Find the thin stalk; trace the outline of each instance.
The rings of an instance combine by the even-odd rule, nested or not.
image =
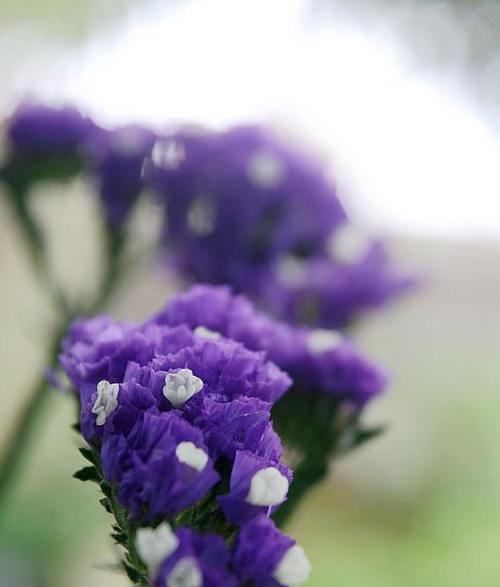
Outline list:
[[[6,442],[4,451],[0,461],[0,513],[6,502],[6,498],[16,479],[29,447],[37,424],[42,414],[49,395],[50,387],[44,373],[34,385],[16,423],[13,428],[10,436]],[[52,338],[49,353],[47,359],[47,364],[54,365],[59,351],[60,340],[67,327],[68,322],[64,321],[60,328],[56,329]]]
[[[34,430],[40,419],[50,391],[50,386],[43,371],[34,385],[12,431],[11,435],[6,442],[6,447],[0,461],[0,513],[7,500],[6,499],[15,481],[21,465],[32,441]],[[84,314],[93,314],[109,302],[116,291],[121,280],[121,268],[122,236],[109,240],[103,277],[99,290]],[[80,312],[76,309],[70,310],[67,303],[60,304],[59,309],[62,314],[62,320],[60,326],[56,328],[50,342],[50,349],[45,363],[49,368],[56,366],[62,340],[71,322]],[[38,260],[35,264],[39,274],[43,274],[44,257],[38,256]],[[57,289],[49,288],[49,293],[53,294],[53,300],[56,305],[61,298]],[[31,246],[35,258],[37,256],[36,249]]]

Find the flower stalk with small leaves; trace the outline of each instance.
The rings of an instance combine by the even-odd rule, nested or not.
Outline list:
[[[281,533],[270,519],[287,499],[293,472],[282,461],[282,444],[271,423],[271,406],[283,396],[291,384],[289,376],[265,358],[265,354],[247,349],[243,344],[220,335],[214,336],[203,329],[191,330],[187,324],[167,325],[159,314],[141,324],[120,323],[105,317],[75,321],[64,341],[60,361],[75,390],[81,408],[78,429],[89,445],[80,452],[91,463],[76,473],[78,479],[97,482],[103,493],[102,505],[114,518],[112,538],[124,549],[122,564],[133,584],[150,584],[158,587],[184,585],[192,587],[252,585],[256,587],[298,585],[306,580],[311,567],[302,549]],[[268,537],[257,566],[253,560],[256,543],[249,540],[254,534]]]
[[[332,460],[378,435],[382,429],[363,426],[363,408],[385,388],[386,375],[360,353],[344,331],[363,314],[406,291],[413,281],[393,270],[382,243],[364,238],[349,222],[335,189],[318,161],[278,139],[269,129],[246,126],[219,133],[184,131],[162,134],[134,124],[106,130],[72,108],[55,109],[27,103],[18,109],[6,125],[7,153],[0,166],[0,179],[26,242],[33,265],[58,315],[47,359],[52,382],[63,335],[60,367],[71,381],[81,413],[76,428],[88,444],[80,452],[89,463],[74,475],[80,480],[97,482],[103,494],[101,503],[114,518],[112,537],[123,550],[122,565],[133,584],[157,587],[279,587],[303,584],[311,566],[301,547],[280,531],[308,491],[325,477]],[[92,181],[102,209],[103,275],[94,293],[85,302],[72,300],[57,281],[48,258],[45,233],[32,212],[33,187],[43,181],[67,181],[80,175]],[[142,324],[121,323],[104,316],[74,320],[76,316],[93,316],[114,297],[127,273],[125,261],[131,212],[145,190],[166,215],[160,238],[164,262],[187,282],[207,282],[173,298],[164,309]],[[11,483],[49,388],[43,375],[35,387],[0,463],[0,501]]]

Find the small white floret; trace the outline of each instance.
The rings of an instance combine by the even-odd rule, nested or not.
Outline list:
[[[335,330],[321,329],[314,329],[309,335],[307,342],[307,346],[310,352],[315,355],[337,348],[342,342],[343,338],[341,334]]]
[[[166,581],[166,587],[202,587],[203,583],[203,577],[196,561],[190,557],[184,557],[178,561],[178,562],[169,574]]]
[[[191,441],[183,441],[178,444],[175,453],[179,462],[183,463],[200,472],[204,470],[208,461],[208,454],[203,449],[199,448]]]
[[[141,558],[148,568],[150,576],[153,576],[159,565],[178,548],[178,539],[167,522],[164,522],[156,528],[139,528],[136,537],[136,544],[137,550]]]
[[[273,506],[282,503],[286,498],[288,491],[288,480],[276,467],[268,467],[258,471],[252,478],[249,491],[245,500],[252,505],[259,506]]]
[[[199,377],[195,376],[191,370],[187,368],[183,368],[176,372],[168,373],[165,378],[165,384],[163,388],[163,394],[171,403],[175,408],[179,408],[183,406],[185,402],[189,400],[192,396],[201,391],[203,387],[203,382]]]
[[[116,408],[118,404],[119,384],[117,383],[111,383],[106,380],[101,380],[97,386],[97,397],[92,408],[92,413],[96,415],[96,426],[102,426],[105,424],[108,417]]]
[[[249,159],[247,165],[247,175],[253,183],[259,187],[270,189],[278,186],[283,181],[285,174],[285,167],[282,160],[274,153],[266,149],[262,149],[255,152]]]
[[[344,264],[354,264],[361,261],[366,253],[368,246],[368,241],[365,235],[351,224],[346,223],[334,230],[330,237],[327,246],[330,257],[334,260]]]
[[[297,544],[288,549],[275,568],[272,577],[282,585],[291,586],[300,585],[308,580],[311,570],[311,564],[302,547]]]
[[[207,328],[203,326],[197,326],[194,331],[195,335],[208,339],[215,340],[217,340],[221,338],[221,334],[218,332]]]
[[[155,142],[152,152],[152,159],[155,164],[160,167],[171,170],[177,169],[184,160],[186,156],[185,148],[182,143],[173,139],[168,139],[162,138]]]

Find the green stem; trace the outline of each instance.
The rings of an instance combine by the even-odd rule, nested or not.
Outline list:
[[[18,420],[14,426],[10,436],[6,442],[4,452],[0,461],[0,509],[6,505],[6,498],[14,483],[33,436],[37,422],[40,418],[49,395],[50,387],[44,373],[35,384],[21,413]],[[59,350],[60,340],[67,327],[66,319],[52,336],[50,349],[46,364],[53,365],[56,361]]]
[[[141,585],[148,583],[147,576],[147,570],[140,558],[136,548],[135,542],[136,530],[131,523],[125,510],[119,503],[113,490],[111,490],[111,495],[108,499],[109,504],[117,525],[126,537],[126,543],[124,547],[126,551],[125,564],[125,569],[131,580],[130,571],[134,573],[133,581]]]
[[[45,369],[38,379],[29,395],[28,399],[22,410],[10,436],[6,442],[6,447],[0,462],[0,516],[2,506],[5,506],[6,498],[14,483],[21,465],[29,448],[35,427],[43,414],[43,410],[49,395],[50,386],[45,378]],[[89,308],[87,314],[94,314],[111,299],[120,282],[121,272],[120,254],[122,249],[122,240],[115,238],[108,243],[107,260],[101,286]],[[61,324],[55,331],[51,339],[49,351],[45,365],[52,368],[56,365],[62,339],[66,332],[69,325],[79,312],[71,311],[66,303],[59,305],[59,310],[62,314]],[[36,248],[32,246],[33,257],[39,273],[43,274],[44,258],[37,253]],[[65,297],[59,296],[57,290],[50,290],[57,295],[52,298],[57,306],[57,300]]]

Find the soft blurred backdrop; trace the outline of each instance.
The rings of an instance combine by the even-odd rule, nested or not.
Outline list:
[[[500,585],[500,465],[498,442],[500,360],[500,6],[497,0],[315,0],[182,0],[158,2],[154,0],[63,1],[3,0],[0,7],[0,118],[8,115],[21,97],[34,96],[54,103],[73,102],[106,124],[134,120],[162,126],[190,120],[216,128],[239,121],[264,121],[301,138],[330,163],[343,201],[357,223],[386,238],[400,263],[422,276],[419,292],[360,324],[357,333],[361,347],[385,364],[394,375],[390,392],[370,409],[368,419],[390,424],[385,436],[339,464],[329,479],[301,509],[290,530],[303,544],[315,565],[310,586],[375,587],[494,587]],[[71,401],[54,393],[36,435],[36,442],[0,525],[0,587],[126,586],[126,580],[103,569],[114,560],[107,534],[109,521],[95,498],[95,489],[70,478],[81,463],[77,450],[78,440],[68,427],[74,418]],[[54,316],[33,275],[9,209],[0,201],[0,344],[2,420],[0,443],[8,434],[36,371],[42,367],[45,332]],[[85,185],[40,189],[35,210],[48,229],[54,268],[73,292],[92,287],[98,267],[98,240],[93,220],[96,211]],[[111,311],[119,317],[138,318],[159,307],[173,287],[147,263],[137,265]],[[141,209],[135,219],[139,250],[150,229],[151,210]]]

